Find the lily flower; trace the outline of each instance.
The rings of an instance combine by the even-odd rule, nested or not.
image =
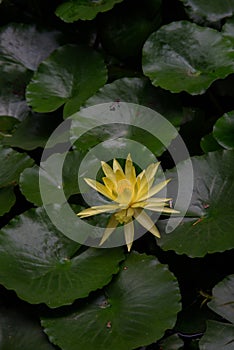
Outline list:
[[[160,233],[152,220],[145,211],[146,210],[168,214],[179,212],[169,207],[170,198],[158,198],[153,196],[162,190],[166,186],[170,179],[161,182],[153,186],[155,175],[159,166],[160,162],[154,163],[150,165],[137,176],[130,154],[129,154],[126,160],[124,171],[119,163],[115,158],[113,161],[113,168],[103,161],[101,163],[105,177],[102,178],[103,184],[88,178],[83,178],[88,185],[112,201],[109,204],[91,207],[82,211],[77,214],[80,218],[86,218],[95,215],[108,212],[112,212],[112,214],[99,245],[102,245],[110,236],[119,224],[124,224],[124,233],[128,251],[130,251],[134,238],[134,227],[133,218],[137,220],[141,225],[155,236],[160,238]]]

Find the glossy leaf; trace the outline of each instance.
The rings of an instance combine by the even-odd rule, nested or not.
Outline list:
[[[66,117],[76,112],[82,104],[102,86],[105,84],[107,78],[106,73],[106,68],[102,58],[98,53],[90,49],[73,45],[66,45],[54,51],[45,61],[41,63],[31,82],[27,87],[27,91],[26,95],[28,104],[37,112],[50,112],[55,110],[65,104],[64,111],[64,116]]]
[[[160,344],[162,349],[171,350],[182,350],[183,348],[184,343],[180,338],[178,335],[174,334],[175,335],[170,336],[167,338],[161,341]]]
[[[11,61],[15,62],[23,66],[28,69],[32,70],[36,70],[40,62],[41,62],[53,51],[58,47],[61,40],[61,33],[57,31],[52,31],[38,30],[35,25],[31,25],[16,23],[14,23],[2,28],[0,32],[0,55]]]
[[[208,253],[221,252],[227,250],[232,249],[234,245],[233,227],[234,223],[233,216],[234,204],[233,200],[234,194],[234,175],[233,171],[234,155],[234,151],[216,151],[203,156],[191,158],[193,166],[194,176],[195,180],[192,199],[188,209],[187,216],[174,231],[165,234],[165,226],[168,220],[163,220],[158,223],[162,234],[162,238],[158,240],[158,244],[165,250],[174,250],[180,254],[186,254],[193,257],[201,257]],[[177,165],[177,169],[167,172],[165,177],[173,179],[168,186],[167,196],[176,199],[178,187],[177,182],[177,174],[178,168],[181,178],[188,176],[188,162],[186,161]],[[183,205],[188,204],[184,202],[181,208],[176,208],[184,213]]]
[[[21,299],[25,300],[31,303],[45,303],[51,307],[56,307],[72,303],[75,299],[85,297],[92,291],[102,287],[108,283],[111,279],[113,274],[118,271],[118,264],[123,258],[122,249],[97,249],[89,248],[86,250],[79,250],[80,245],[70,240],[60,233],[52,224],[42,208],[33,209],[17,217],[1,230],[0,239],[0,283],[9,289],[14,289]]]
[[[232,17],[233,18],[229,18],[226,22],[224,26],[222,27],[222,31],[223,35],[229,39],[234,45],[234,18]]]
[[[213,131],[213,135],[219,144],[223,147],[227,149],[233,149],[234,147],[234,111],[227,113],[217,120],[217,121],[214,126]]]
[[[17,128],[13,134],[14,135],[6,136],[2,143],[13,147],[17,147],[26,150],[30,150],[34,149],[38,147],[44,147],[47,141],[47,140],[58,124],[58,120],[57,116],[53,116],[43,115],[35,113],[30,113],[21,123]]]
[[[85,107],[108,102],[113,103],[113,107],[115,107],[114,104],[118,105],[118,101],[125,102],[130,102],[145,106],[155,110],[169,120],[173,125],[178,126],[180,125],[182,117],[182,105],[177,97],[164,90],[162,90],[151,85],[149,80],[145,78],[122,78],[115,81],[102,87],[96,94],[88,99],[85,104]]]
[[[194,19],[206,20],[210,22],[216,22],[226,17],[231,17],[234,12],[234,1],[232,0],[227,1],[217,0],[205,0],[207,1],[199,0],[179,0],[183,2],[186,7],[188,7],[188,12],[191,18]]]
[[[2,164],[0,168],[0,187],[2,187],[18,183],[19,178],[20,174],[24,169],[33,165],[34,161],[28,156],[26,154],[17,152],[10,148],[4,147],[0,145],[0,157]]]
[[[211,301],[209,302],[208,306],[214,311],[220,315],[228,321],[233,323],[234,325],[234,275],[229,275],[231,276],[228,276],[214,287],[212,292],[213,296]]]
[[[89,350],[98,349],[127,350],[135,348],[139,346],[148,344],[162,337],[166,329],[173,327],[176,319],[176,315],[180,308],[179,299],[178,286],[173,276],[166,266],[160,264],[155,258],[142,254],[132,253],[123,264],[120,272],[104,291],[89,298],[83,306],[78,307],[70,313],[55,318],[51,317],[42,319],[42,324],[51,341],[59,346],[64,350],[76,350],[78,343],[80,348]]]
[[[8,187],[0,188],[0,216],[1,216],[9,211],[14,204],[16,200],[13,188],[14,187]]]
[[[213,29],[201,27],[193,23],[185,21],[180,21],[171,23],[162,27],[157,31],[150,35],[143,48],[143,70],[145,75],[149,77],[155,86],[159,86],[172,92],[178,92],[185,91],[191,94],[202,94],[215,80],[223,78],[234,72],[234,65],[233,61],[234,55],[232,43],[219,32]]]
[[[208,321],[207,324],[207,329],[205,334],[202,338],[200,342],[200,350],[233,350],[234,336],[233,337],[234,331],[234,325],[230,324],[225,324],[220,322],[212,321]]]
[[[211,133],[209,134],[204,136],[201,140],[200,145],[203,151],[206,153],[218,150],[222,148],[218,142],[216,140],[213,135],[213,133]]]
[[[19,122],[16,118],[8,116],[0,116],[0,140],[5,137],[7,137],[11,136],[12,133],[16,127]]]
[[[86,1],[72,0],[74,1],[65,2],[58,6],[56,10],[56,15],[66,22],[72,22],[76,21],[80,19],[85,20],[90,20],[96,17],[96,15],[100,12],[105,12],[111,9],[115,4],[120,2],[124,0],[96,0]]]
[[[0,333],[1,331],[0,346],[1,350],[14,350],[18,349],[31,350],[55,350],[55,348],[48,340],[46,336],[43,332],[37,319],[32,315],[32,311],[27,306],[23,307],[12,305],[2,306],[1,304],[0,311]]]

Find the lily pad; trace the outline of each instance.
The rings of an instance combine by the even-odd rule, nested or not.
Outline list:
[[[222,349],[229,350],[233,350],[234,338],[233,333],[234,335],[234,325],[230,324],[225,324],[220,322],[212,321],[208,321],[207,324],[207,329],[205,335],[204,335],[199,343],[200,345],[200,350],[218,350]]]
[[[14,289],[20,298],[34,304],[43,302],[52,307],[56,307],[72,303],[75,299],[85,297],[92,291],[102,287],[108,283],[111,279],[113,274],[117,273],[119,268],[118,265],[123,258],[123,254],[121,249],[95,249],[91,248],[79,250],[80,245],[70,240],[63,235],[52,225],[45,212],[41,207],[36,209],[32,209],[14,219],[0,231],[0,283],[9,289]]]
[[[96,17],[96,15],[100,12],[105,12],[111,9],[115,4],[124,1],[122,0],[81,0],[83,1],[77,0],[73,0],[71,1],[62,3],[62,4],[58,6],[55,13],[59,17],[64,21],[70,23],[68,22],[73,22],[79,20],[79,19],[86,20],[91,20]]]
[[[186,216],[176,229],[169,233],[164,233],[171,227],[167,227],[168,220],[162,220],[157,223],[162,234],[162,238],[158,240],[158,244],[165,250],[174,250],[179,254],[186,254],[192,257],[201,257],[208,253],[221,252],[234,248],[234,240],[233,231],[234,219],[232,214],[234,209],[234,204],[233,200],[234,194],[234,174],[233,170],[234,158],[234,151],[216,151],[203,156],[191,158],[194,172],[194,185],[193,194]],[[191,176],[188,172],[188,160],[177,165],[177,169],[166,172],[166,178],[172,179],[168,186],[167,196],[176,199],[178,189],[177,180],[177,170],[182,177]],[[179,209],[183,214],[187,203],[183,203]],[[177,218],[173,218],[171,222],[177,222]]]
[[[1,216],[9,211],[14,204],[16,200],[13,187],[9,187],[11,186],[8,187],[0,188],[0,216]]]
[[[26,95],[28,104],[37,112],[50,112],[55,110],[65,104],[64,111],[64,117],[67,117],[77,111],[81,105],[101,87],[105,84],[107,77],[106,68],[103,60],[100,54],[88,48],[71,45],[66,45],[54,51],[45,61],[41,63],[37,71],[34,75],[31,82],[27,87]]]
[[[118,101],[125,102],[130,102],[152,108],[169,120],[174,126],[179,126],[181,122],[183,112],[182,105],[177,97],[164,90],[157,88],[152,85],[148,79],[144,78],[122,78],[115,81],[102,87],[96,94],[88,99],[85,104],[85,107],[107,102],[113,103],[113,107],[116,107],[118,105]]]
[[[218,142],[216,140],[213,135],[213,133],[211,133],[209,134],[204,136],[201,140],[200,145],[203,151],[206,153],[214,151],[216,151],[222,148]]]
[[[234,45],[234,19],[233,17],[229,19],[228,19],[225,24],[222,28],[222,31],[223,35],[229,39]]]
[[[223,147],[227,149],[234,149],[234,110],[230,112],[225,114],[225,115],[218,119],[214,126],[213,131],[213,135],[219,144]]]
[[[31,25],[16,23],[14,23],[2,28],[0,32],[0,55],[11,61],[15,62],[19,64],[30,70],[36,70],[40,62],[42,62],[53,51],[58,47],[60,42],[62,38],[62,34],[57,31],[52,31],[38,30],[35,25]]]
[[[1,335],[0,342],[0,346],[1,350],[14,350],[18,349],[31,350],[55,350],[55,348],[48,340],[46,336],[43,332],[37,319],[32,315],[29,307],[25,306],[12,306],[6,305],[8,306],[0,306],[0,331]]]
[[[219,21],[224,18],[232,16],[234,12],[234,1],[232,0],[227,1],[217,0],[205,0],[207,1],[199,0],[179,0],[183,2],[186,7],[188,7],[188,13],[192,19],[201,18],[199,19],[205,20],[211,22],[215,22]]]
[[[58,345],[64,350],[77,350],[77,343],[81,349],[93,350],[94,348],[98,350],[108,349],[117,350],[127,350],[151,343],[162,337],[166,329],[172,328],[176,320],[176,315],[180,308],[178,285],[167,267],[159,263],[156,258],[142,254],[132,253],[123,264],[120,272],[112,282],[101,292],[89,298],[83,306],[78,307],[72,312],[57,317],[43,318],[42,323],[46,333],[54,344]]]
[[[3,187],[14,184],[17,184],[19,179],[20,174],[25,168],[30,167],[33,165],[34,161],[28,156],[26,154],[17,152],[10,148],[4,147],[0,144],[0,157],[2,164],[0,170],[0,187]]]
[[[213,289],[213,295],[212,299],[209,303],[208,306],[214,311],[220,315],[227,320],[233,323],[234,325],[234,275],[229,275],[231,276],[228,276],[222,281],[216,285]]]
[[[63,171],[63,183],[61,184],[59,179],[56,165],[61,159],[61,154],[56,154],[52,155],[49,159],[51,172],[49,173],[45,171],[41,168],[40,181],[44,181],[44,185],[47,190],[48,198],[50,198],[47,203],[42,203],[40,192],[39,181],[39,167],[36,165],[33,167],[25,169],[21,174],[20,179],[20,186],[21,192],[26,196],[27,200],[39,206],[43,204],[49,204],[56,203],[56,199],[54,195],[54,188],[56,187],[59,192],[64,191],[66,196],[68,197],[73,194],[79,193],[78,184],[78,169],[81,159],[79,151],[72,151],[67,154],[64,164]],[[51,199],[49,194],[51,191]]]
[[[21,123],[17,128],[13,134],[5,137],[2,143],[13,147],[17,147],[26,150],[30,150],[34,149],[38,147],[44,147],[49,137],[54,130],[57,126],[59,122],[57,116],[54,115],[49,117],[46,115],[34,113],[30,113]]]
[[[0,116],[0,140],[6,136],[8,137],[11,136],[12,133],[17,125],[18,123],[19,125],[19,120],[13,117],[7,116]]]
[[[233,44],[219,32],[213,29],[201,27],[193,23],[185,21],[179,21],[165,25],[155,32],[150,35],[143,48],[143,70],[145,75],[149,77],[155,86],[159,86],[172,92],[178,92],[185,91],[191,94],[202,94],[215,80],[224,78],[234,72],[234,59]]]

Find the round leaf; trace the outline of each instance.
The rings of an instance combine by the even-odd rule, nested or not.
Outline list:
[[[5,137],[10,137],[12,133],[17,125],[18,123],[19,125],[19,120],[13,117],[7,116],[0,116],[0,140],[4,138]]]
[[[158,224],[162,233],[162,238],[158,240],[158,244],[165,250],[174,250],[180,254],[184,253],[193,257],[201,257],[208,253],[221,252],[227,250],[232,249],[234,245],[233,229],[234,221],[233,213],[234,209],[234,174],[233,170],[234,158],[234,151],[216,151],[203,156],[191,158],[194,172],[194,179],[195,179],[192,199],[187,214],[190,218],[185,218],[182,222],[173,232],[165,233],[165,227],[167,224],[167,220],[158,221]],[[167,172],[165,177],[173,179],[168,186],[167,196],[175,199],[178,190],[177,181],[177,174],[178,168],[182,177],[190,176],[187,172],[188,160],[177,165],[177,169]],[[183,208],[176,208],[183,213]]]
[[[0,188],[0,216],[1,216],[9,211],[14,204],[16,200],[13,187],[9,187],[11,186],[8,187]]]
[[[105,65],[100,55],[93,50],[87,48],[70,45],[66,45],[56,50],[50,55],[48,59],[41,63],[31,82],[27,87],[27,91],[26,95],[28,104],[32,106],[35,111],[40,112],[49,112],[57,109],[65,103],[64,116],[66,117],[76,112],[82,104],[102,86],[105,84],[107,78]]]
[[[95,249],[91,248],[79,250],[80,245],[70,240],[60,233],[52,224],[42,208],[38,208],[27,212],[14,219],[0,231],[0,281],[6,288],[15,290],[18,295],[23,299],[31,303],[45,303],[51,307],[56,307],[72,303],[75,299],[85,297],[92,291],[102,287],[109,282],[113,274],[118,271],[118,264],[123,258],[122,249]]]
[[[59,346],[64,350],[77,350],[77,344],[82,349],[93,350],[94,348],[98,350],[108,349],[117,350],[127,350],[151,343],[162,337],[166,329],[172,328],[176,320],[176,315],[180,308],[178,286],[173,276],[169,271],[167,267],[161,264],[153,257],[132,253],[125,261],[119,274],[109,285],[104,291],[98,295],[90,297],[84,305],[76,308],[76,310],[71,313],[55,318],[50,317],[42,320],[42,324],[51,341]]]
[[[234,65],[233,61],[234,55],[232,43],[219,32],[213,29],[201,27],[193,23],[185,21],[171,23],[162,27],[156,32],[150,35],[143,48],[143,70],[145,75],[149,77],[155,86],[159,86],[172,92],[178,92],[185,91],[191,94],[201,94],[216,80],[225,77],[234,72]]]
[[[20,174],[24,169],[33,165],[34,161],[24,153],[19,153],[10,148],[7,148],[0,145],[0,157],[2,164],[0,170],[0,187],[2,187],[18,183],[19,178]]]
[[[221,322],[212,321],[208,321],[207,324],[207,329],[205,334],[202,338],[199,344],[200,344],[200,350],[219,350],[223,349],[228,350],[233,350],[234,335],[234,325],[221,323]]]
[[[74,1],[65,2],[58,6],[55,13],[59,17],[64,21],[67,22],[72,22],[76,21],[80,19],[85,20],[90,20],[96,17],[96,15],[100,12],[104,12],[110,10],[115,4],[120,2],[124,0],[98,0],[86,1],[72,0]]]
[[[214,151],[221,149],[221,147],[218,142],[214,138],[212,133],[209,134],[204,136],[201,140],[200,145],[203,151],[206,153]]]
[[[0,32],[0,54],[12,61],[22,64],[26,68],[32,70],[36,70],[37,66],[53,51],[58,47],[61,35],[58,31],[39,31],[35,25],[30,25],[15,23],[2,28]]]
[[[208,304],[211,309],[222,316],[223,317],[234,324],[234,275],[231,275],[227,277],[213,288],[213,296],[211,302]]]
[[[215,124],[213,130],[213,135],[219,144],[223,147],[227,149],[234,149],[234,111],[232,111],[219,118]]]
[[[188,7],[188,12],[192,19],[196,18],[195,19],[199,18],[204,20],[204,19],[210,22],[216,22],[226,17],[231,17],[234,12],[234,1],[232,0],[227,1],[217,0],[205,0],[207,1],[199,0],[179,0],[183,2],[186,7]]]

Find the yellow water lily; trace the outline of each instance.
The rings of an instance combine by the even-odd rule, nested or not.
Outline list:
[[[153,196],[163,189],[171,179],[167,180],[154,185],[155,175],[159,166],[160,162],[154,163],[150,165],[137,176],[130,154],[129,154],[126,160],[124,171],[119,163],[115,158],[113,161],[113,168],[104,162],[101,162],[102,167],[105,177],[102,178],[103,184],[88,178],[84,179],[88,185],[112,201],[109,204],[91,207],[82,211],[77,214],[80,218],[86,218],[98,214],[108,212],[114,212],[111,216],[100,243],[101,246],[110,236],[119,224],[124,224],[124,233],[128,251],[130,251],[134,238],[134,227],[133,218],[135,218],[141,225],[155,236],[160,238],[160,234],[154,223],[144,209],[169,214],[179,212],[169,207],[170,198],[157,198]]]

